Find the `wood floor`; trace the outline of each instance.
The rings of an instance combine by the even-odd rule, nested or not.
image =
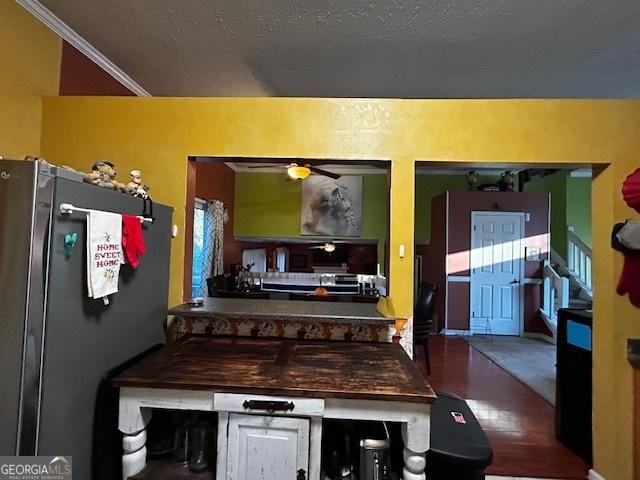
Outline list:
[[[490,440],[494,451],[494,461],[486,473],[519,477],[539,477],[563,479],[585,479],[589,466],[554,438],[554,408],[532,390],[509,374],[460,338],[436,335],[430,338],[430,354],[432,375],[426,377],[435,390],[454,393],[466,399]],[[426,375],[420,347],[418,363],[422,371]]]

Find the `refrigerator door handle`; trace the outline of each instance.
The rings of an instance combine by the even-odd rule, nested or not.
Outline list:
[[[46,323],[50,238],[53,197],[55,179],[46,166],[37,164],[38,171],[35,177],[35,181],[29,265],[29,276],[23,350],[22,372],[18,421],[17,455],[37,455],[41,399],[41,382],[44,348],[44,338]]]

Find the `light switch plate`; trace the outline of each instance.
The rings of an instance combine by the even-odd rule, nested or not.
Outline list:
[[[540,261],[540,248],[534,247],[526,247],[526,256],[525,254],[526,261]]]

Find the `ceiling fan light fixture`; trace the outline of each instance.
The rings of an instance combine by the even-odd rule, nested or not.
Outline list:
[[[311,171],[308,167],[302,166],[298,166],[297,164],[293,164],[287,168],[287,173],[291,179],[302,180],[306,178],[310,175]]]
[[[334,251],[335,251],[336,247],[335,244],[331,243],[325,243],[324,248],[325,252],[330,253]]]

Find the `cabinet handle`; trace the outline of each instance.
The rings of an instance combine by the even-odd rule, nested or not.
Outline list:
[[[265,410],[270,413],[278,411],[293,411],[295,406],[293,402],[279,401],[248,400],[245,400],[243,404],[243,409],[260,410]]]
[[[301,469],[299,471],[298,469],[296,480],[306,480],[306,474],[305,470]]]

